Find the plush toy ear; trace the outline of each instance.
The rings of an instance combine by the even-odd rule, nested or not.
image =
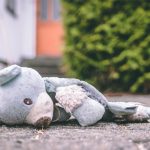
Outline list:
[[[0,86],[10,81],[20,74],[21,72],[21,67],[16,65],[11,65],[13,66],[10,66],[1,70],[0,71]]]

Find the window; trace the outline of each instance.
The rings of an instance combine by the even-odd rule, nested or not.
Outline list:
[[[10,15],[14,16],[12,17],[17,17],[16,8],[16,0],[6,0],[6,9]]]
[[[50,0],[40,0],[40,19],[42,20],[46,20],[44,21],[48,20],[48,1]]]
[[[60,12],[61,8],[60,4],[60,0],[52,0],[52,18],[53,20],[57,20],[60,19]]]
[[[60,19],[60,11],[61,7],[60,4],[60,0],[39,0],[39,12],[40,10],[39,16],[40,20],[45,21],[52,20],[56,20]]]

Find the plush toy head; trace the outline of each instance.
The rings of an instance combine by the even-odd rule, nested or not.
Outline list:
[[[39,74],[39,73],[34,70],[30,68],[20,67],[16,65],[11,66],[4,69],[0,70],[0,122],[7,124],[13,125],[14,124],[21,124],[25,123],[33,125],[39,127],[47,127],[50,123],[52,119],[53,115],[53,103],[51,99],[47,94],[45,88],[45,84],[42,78]]]

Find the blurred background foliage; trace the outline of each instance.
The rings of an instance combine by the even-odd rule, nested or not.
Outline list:
[[[67,67],[67,71],[70,76],[79,78],[87,81],[91,83],[101,90],[106,91],[119,91],[138,92],[142,92],[146,93],[150,92],[150,2],[145,0],[131,0],[133,1],[125,0],[62,0],[63,10],[63,15],[65,31],[66,35],[65,40],[66,43],[64,51],[65,53],[65,63]]]

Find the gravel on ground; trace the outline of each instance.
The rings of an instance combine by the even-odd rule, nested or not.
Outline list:
[[[99,122],[92,126],[86,127],[82,127],[74,120],[67,121],[69,122],[59,124],[57,123],[51,125],[48,129],[38,130],[33,127],[27,126],[12,126],[0,125],[0,150],[42,150],[40,149],[47,150],[85,150],[83,149],[90,150],[97,150],[95,149],[102,150],[150,150],[150,123],[115,123],[113,122],[109,123],[103,122]],[[141,102],[150,107],[150,95],[116,95],[112,96],[107,96],[109,101],[132,101]]]

